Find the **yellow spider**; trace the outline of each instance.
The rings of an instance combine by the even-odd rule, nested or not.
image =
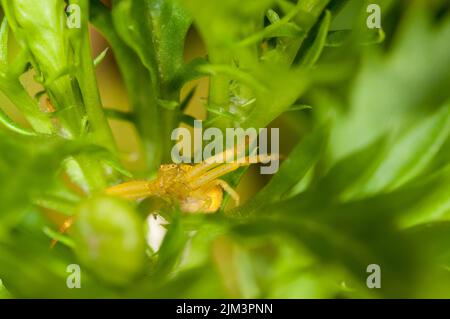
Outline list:
[[[196,165],[180,164],[166,164],[160,166],[156,179],[151,181],[133,181],[117,185],[107,189],[106,194],[132,200],[145,198],[155,196],[172,203],[178,203],[182,212],[193,213],[197,212],[210,213],[215,213],[220,207],[223,200],[223,191],[227,192],[235,202],[237,207],[239,204],[239,196],[234,189],[225,182],[219,178],[224,175],[233,171],[243,166],[247,166],[253,163],[270,160],[276,158],[273,156],[248,156],[239,161],[228,163],[216,163],[217,156],[223,156],[225,159],[229,151],[224,152]]]
[[[278,159],[279,155],[258,155],[245,157],[240,160],[229,163],[222,163],[217,161],[218,158],[226,159],[228,155],[234,156],[234,150],[228,150],[195,165],[183,164],[164,164],[160,166],[156,179],[151,181],[132,181],[113,186],[105,190],[105,194],[131,200],[142,199],[153,196],[161,198],[171,203],[175,203],[179,204],[182,211],[188,213],[194,213],[198,212],[209,213],[215,213],[220,207],[223,200],[223,191],[227,192],[235,202],[237,207],[239,204],[239,196],[235,190],[224,181],[219,178],[243,166],[247,166],[253,163],[264,162]],[[74,222],[74,218],[70,217],[63,224],[59,230],[62,233],[66,232]],[[51,246],[53,247],[58,241],[53,239]]]

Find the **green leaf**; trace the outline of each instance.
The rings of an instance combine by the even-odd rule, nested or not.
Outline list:
[[[2,123],[5,127],[14,132],[20,134],[27,136],[34,136],[37,134],[31,130],[22,127],[16,123],[1,109],[0,110],[0,123]]]
[[[67,57],[66,48],[67,42],[64,35],[64,27],[65,23],[64,16],[64,4],[57,0],[50,0],[45,2],[26,0],[16,0],[14,1],[3,1],[3,6],[6,10],[6,14],[14,30],[20,33],[20,35],[27,44],[34,57],[39,63],[46,78],[54,74],[59,72],[66,67]]]
[[[180,221],[180,217],[176,215],[172,220],[169,226],[163,242],[157,254],[158,254],[157,263],[155,267],[154,274],[156,276],[164,276],[168,275],[176,264],[180,259],[185,248],[188,237]]]
[[[302,67],[296,67],[291,69],[279,64],[272,64],[272,62],[261,63],[261,64],[254,69],[252,76],[260,85],[261,89],[255,86],[254,97],[256,99],[255,106],[248,112],[246,117],[236,120],[244,127],[266,127],[270,122],[290,108],[307,89],[310,84],[309,70],[306,70]]]
[[[180,111],[185,111],[185,110],[189,105],[192,100],[193,96],[194,97],[197,87],[193,87],[188,93],[185,97],[180,103]]]
[[[425,10],[420,6],[410,6],[402,23],[404,25],[397,35],[393,44],[389,51],[384,54],[374,49],[364,55],[362,67],[354,80],[355,86],[349,97],[350,106],[346,112],[338,112],[335,126],[331,134],[330,150],[332,157],[336,160],[364,147],[383,135],[404,129],[430,112],[434,105],[442,105],[448,98],[448,93],[446,89],[450,84],[450,59],[448,58],[450,30],[450,19],[445,16],[439,25],[435,25],[429,11]],[[430,52],[434,52],[431,60]]]
[[[311,110],[312,108],[313,107],[309,105],[299,104],[297,105],[292,105],[286,112],[298,111],[307,110]]]
[[[47,227],[46,226],[43,230],[44,234],[48,236],[50,239],[55,240],[67,246],[67,247],[74,248],[75,246],[74,241],[67,236],[62,235],[62,234]]]
[[[268,88],[264,84],[260,82],[254,77],[250,74],[242,71],[238,68],[226,65],[215,65],[212,64],[208,65],[203,65],[198,68],[200,72],[212,75],[216,75],[220,74],[234,77],[234,78],[258,91],[264,91]]]
[[[271,9],[267,10],[266,16],[270,22],[272,24],[276,23],[280,21],[280,17],[277,12]]]
[[[342,46],[348,42],[351,38],[352,34],[352,30],[339,30],[333,31],[328,32],[326,41],[325,46],[330,47],[338,47]],[[363,36],[361,44],[366,45],[378,44],[383,42],[385,38],[385,32],[381,29],[377,29],[373,30],[368,30]]]
[[[22,112],[36,132],[44,134],[50,134],[54,132],[53,126],[49,117],[40,111],[38,103],[31,97],[28,94],[18,79],[13,79],[6,75],[2,76],[0,73],[0,91],[5,94],[5,96],[17,106],[18,110]],[[4,121],[8,123],[8,120]]]
[[[4,72],[7,70],[8,66],[8,34],[9,30],[8,23],[6,18],[4,18],[1,23],[0,28],[0,71]]]
[[[319,158],[323,151],[326,144],[326,129],[323,127],[318,127],[292,150],[288,158],[284,160],[278,171],[264,188],[247,204],[238,208],[235,213],[241,215],[246,215],[257,210],[266,205],[283,199],[294,186],[299,183]]]
[[[157,85],[158,78],[155,52],[154,45],[152,38],[153,27],[152,25],[151,14],[149,10],[149,1],[147,0],[143,1],[117,0],[113,4],[112,15],[114,26],[123,41],[136,52],[144,65],[150,71],[152,78],[153,86]]]
[[[241,236],[243,241],[249,241],[253,238],[263,236],[281,236],[288,239],[293,239],[297,241],[316,257],[319,265],[330,265],[330,263],[343,267],[348,271],[350,278],[338,273],[334,275],[335,283],[344,280],[359,290],[357,294],[368,292],[364,286],[367,266],[375,261],[384,269],[383,275],[384,283],[378,293],[386,297],[405,296],[410,295],[418,282],[413,280],[417,270],[423,264],[417,255],[411,251],[411,241],[392,229],[388,223],[378,220],[347,219],[343,222],[323,220],[312,215],[308,217],[294,218],[294,207],[291,207],[292,218],[275,216],[268,218],[259,215],[245,223],[241,223],[235,227],[234,231]],[[383,232],[383,237],[379,236],[379,232]],[[395,241],[395,245],[388,244]],[[313,267],[319,267],[316,263]]]
[[[105,48],[94,60],[94,67],[96,67],[100,65],[103,61],[107,54],[109,50],[109,48]]]
[[[363,192],[368,193],[375,193],[384,190],[392,190],[411,180],[419,175],[427,166],[432,160],[450,135],[450,106],[447,104],[439,111],[431,115],[414,125],[407,131],[389,145],[389,149],[383,157],[382,162],[364,188]]]
[[[130,48],[127,44],[130,40],[122,40],[122,36],[127,37],[132,37],[133,32],[120,29],[116,31],[115,23],[121,23],[119,16],[114,24],[110,11],[99,1],[91,2],[91,19],[96,27],[99,29],[108,40],[116,57],[122,75],[124,79],[131,106],[135,115],[137,129],[140,134],[145,152],[146,161],[149,169],[149,173],[154,172],[158,167],[162,161],[169,161],[171,144],[170,133],[177,124],[176,114],[172,111],[162,110],[157,107],[158,90],[155,81],[155,72],[152,79],[148,70],[141,62],[140,57],[133,48],[133,42]],[[148,118],[161,118],[164,117],[164,121],[157,121],[152,125],[148,125]],[[149,43],[145,41],[145,50]],[[120,4],[118,10],[122,10]],[[125,21],[125,29],[127,21]]]
[[[450,267],[449,251],[450,235],[450,222],[448,221],[427,223],[406,229],[405,232],[408,236],[414,238],[420,245],[420,246],[433,261],[438,263],[443,266]]]
[[[178,82],[184,67],[184,60],[183,55],[185,38],[192,19],[177,2],[172,0],[165,1],[157,0],[134,1],[126,0],[114,1],[113,12],[113,19],[115,26],[123,40],[131,47],[133,48],[152,75],[153,85],[161,85],[163,98],[169,98],[178,93],[183,83]]]
[[[381,155],[386,148],[386,138],[381,138],[363,149],[344,158],[332,166],[322,178],[318,182],[314,191],[325,194],[328,199],[352,198],[354,196],[354,192],[358,193],[372,175],[376,168],[379,164]]]
[[[321,22],[317,35],[313,43],[310,48],[309,47],[301,62],[301,65],[308,67],[312,66],[316,63],[320,56],[325,45],[328,31],[330,26],[331,18],[331,13],[327,10],[324,17]]]
[[[155,55],[157,60],[162,93],[165,98],[175,95],[178,97],[179,91],[184,83],[180,78],[182,79],[185,65],[184,62],[184,46],[187,33],[192,21],[190,16],[182,6],[175,0],[154,0],[149,2],[152,25],[153,26],[152,39],[155,49]]]
[[[306,32],[299,27],[299,26],[292,22],[289,22],[295,15],[299,11],[294,10],[280,20],[279,17],[273,10],[268,10],[268,17],[273,20],[272,24],[260,31],[241,41],[239,45],[241,46],[245,46],[253,44],[260,42],[264,39],[270,38],[287,37],[304,37]]]
[[[70,64],[70,50],[67,32],[65,28],[67,18],[64,9],[65,3],[58,0],[40,1],[23,0],[7,1],[3,0],[2,2],[8,22],[19,44],[30,52],[31,63],[35,69],[37,78],[41,77],[44,83],[48,80],[52,83],[47,87],[55,109],[68,109],[60,119],[68,135],[77,136],[80,132],[80,123],[76,120],[83,111],[82,103],[73,90],[71,79],[66,72],[76,67]]]
[[[0,278],[0,299],[7,299],[12,298],[12,297],[6,288],[3,284],[2,280]]]
[[[68,216],[72,216],[74,213],[75,207],[75,203],[55,196],[44,195],[32,201],[34,205],[47,209],[52,210],[57,212]]]
[[[310,0],[306,1],[297,1],[297,6],[287,1],[280,1],[279,3],[282,10],[288,15],[293,12],[295,12],[295,14],[292,21],[308,34],[316,24],[330,1],[331,0]],[[290,65],[293,63],[306,37],[299,37],[297,38],[287,39],[287,41],[280,41],[277,45],[272,57],[278,61]]]
[[[130,112],[126,112],[120,111],[116,109],[109,108],[105,108],[105,115],[110,118],[126,121],[134,123],[135,122],[135,118],[134,114]]]
[[[0,228],[6,224],[11,223],[15,223],[23,217],[22,214],[25,208],[29,206],[32,198],[44,192],[42,185],[52,185],[54,175],[58,167],[61,160],[65,156],[69,146],[64,146],[60,140],[43,137],[34,137],[15,135],[11,136],[0,131],[0,151],[2,155],[0,158],[0,187],[4,190],[0,195]]]
[[[194,117],[186,114],[183,114],[181,118],[181,120],[183,123],[192,127],[194,127],[195,121],[198,120]]]

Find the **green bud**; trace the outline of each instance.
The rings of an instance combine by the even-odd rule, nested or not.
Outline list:
[[[66,2],[62,0],[48,0],[44,1],[28,0],[2,0],[2,4],[9,23],[19,43],[30,52],[33,66],[48,92],[54,107],[59,111],[59,118],[64,129],[64,133],[69,137],[79,136],[82,128],[80,119],[84,114],[81,99],[73,89],[73,71],[76,67],[72,50],[69,45],[69,33],[66,26],[67,18],[65,11]]]
[[[67,66],[67,41],[65,33],[65,24],[66,18],[64,10],[65,5],[64,1],[58,0],[34,1],[36,0],[14,0],[8,2],[10,13],[14,16],[16,30],[19,31],[22,38],[26,43],[32,54],[38,63],[46,79],[53,77],[64,70]]]
[[[143,222],[129,204],[119,199],[102,196],[88,199],[79,206],[77,212],[77,218],[73,228],[73,236],[76,246],[75,250],[82,263],[90,269],[102,280],[115,285],[125,285],[135,278],[141,271],[144,263],[146,246]]]

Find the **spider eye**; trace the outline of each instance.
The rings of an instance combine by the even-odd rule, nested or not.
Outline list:
[[[160,166],[160,170],[165,171],[167,171],[175,169],[178,166],[175,164],[164,164]]]

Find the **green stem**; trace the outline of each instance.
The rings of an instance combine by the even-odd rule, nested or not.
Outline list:
[[[135,123],[135,117],[134,113],[130,112],[126,112],[114,109],[106,108],[105,109],[105,115],[109,118]]]
[[[69,76],[64,76],[56,80],[46,86],[46,90],[50,98],[54,104],[55,109],[58,111],[57,116],[64,131],[62,135],[74,139],[81,135],[81,120],[84,115],[82,108],[82,102],[74,93],[72,84]]]
[[[164,139],[163,133],[161,129],[161,122],[157,120],[159,115],[156,96],[153,94],[153,90],[148,88],[151,81],[149,72],[139,62],[139,58],[125,43],[116,32],[112,20],[111,13],[103,4],[98,1],[93,1],[91,4],[91,20],[95,27],[100,30],[110,44],[117,59],[119,68],[123,77],[136,121],[136,126],[141,138],[145,152],[146,161],[149,168],[149,173],[155,171],[158,167],[162,160],[162,150],[160,146]]]
[[[71,3],[77,4],[81,7],[82,16],[81,41],[77,43],[80,56],[80,65],[78,69],[77,78],[80,86],[85,107],[88,119],[92,129],[92,135],[96,143],[107,148],[114,153],[116,152],[115,142],[114,141],[111,130],[104,112],[97,84],[95,71],[90,44],[88,24],[89,10],[89,1],[85,0],[72,0]]]

